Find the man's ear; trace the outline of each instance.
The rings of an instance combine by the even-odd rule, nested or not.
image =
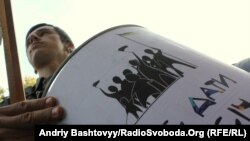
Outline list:
[[[69,42],[65,42],[64,45],[67,52],[72,53],[73,52],[75,48],[73,43]]]

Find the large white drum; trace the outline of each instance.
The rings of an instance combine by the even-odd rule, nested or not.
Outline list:
[[[66,117],[60,124],[176,124],[174,125],[183,124],[250,124],[250,75],[246,72],[230,65],[222,63],[200,53],[153,33],[142,27],[134,25],[123,25],[106,30],[93,37],[79,47],[65,62],[53,77],[51,82],[45,92],[47,96],[54,96],[58,98],[60,103],[66,110]]]

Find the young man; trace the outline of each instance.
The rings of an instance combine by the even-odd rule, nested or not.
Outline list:
[[[66,58],[69,56],[74,49],[74,45],[72,41],[68,35],[61,29],[57,27],[51,25],[45,24],[39,24],[29,29],[31,30],[27,33],[26,40],[26,53],[29,61],[39,76],[36,86],[28,89],[26,89],[27,98],[29,99],[40,98],[46,85],[46,84],[52,75]]]
[[[42,24],[38,24],[32,27],[28,32],[26,36],[26,54],[28,59],[30,63],[33,67],[36,73],[38,73],[39,78],[38,78],[35,86],[26,88],[25,90],[26,98],[29,99],[36,99],[41,97],[48,81],[53,74],[61,64],[71,53],[74,49],[74,45],[68,34],[58,27],[51,25],[43,23]],[[0,104],[0,106],[7,105],[11,102],[8,101],[10,100],[5,98],[5,101]]]
[[[25,90],[26,98],[29,99],[36,99],[41,97],[48,81],[53,74],[61,64],[71,53],[74,49],[74,45],[72,41],[68,35],[64,31],[58,27],[43,23],[34,26],[29,30],[26,36],[26,52],[28,59],[30,63],[33,67],[35,71],[39,76],[36,84],[34,87],[30,87]],[[56,104],[56,99],[52,97],[48,97],[50,98],[45,98],[23,102],[11,105],[2,107],[0,109],[0,140],[16,140],[14,139],[32,140],[32,135],[33,129],[32,125],[39,123],[44,123],[53,122],[63,117],[63,109]],[[7,105],[9,104],[9,99],[4,102]]]

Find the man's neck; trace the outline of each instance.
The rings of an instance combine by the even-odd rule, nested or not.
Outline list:
[[[40,69],[37,69],[37,70],[39,77],[42,77],[47,78],[51,76],[56,70],[59,66],[59,64],[52,64],[54,65],[49,65]]]

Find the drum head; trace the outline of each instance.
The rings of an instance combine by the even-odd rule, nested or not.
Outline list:
[[[222,63],[202,54],[149,31],[143,27],[132,25],[124,25],[109,29],[93,37],[79,47],[65,62],[59,70],[55,73],[49,86],[46,90],[46,96],[56,96],[60,103],[66,110],[66,117],[60,124],[249,124],[250,114],[250,97],[249,93],[250,75],[243,71],[235,67]]]

